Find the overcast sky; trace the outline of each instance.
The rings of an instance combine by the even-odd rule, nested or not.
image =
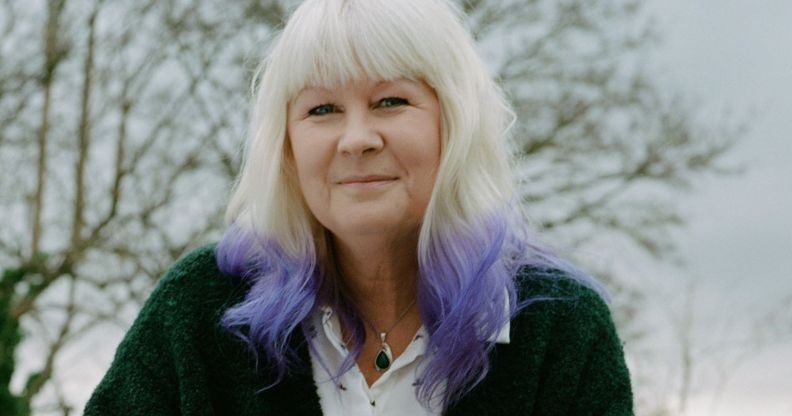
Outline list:
[[[759,314],[784,297],[792,294],[792,0],[648,0],[649,11],[656,15],[663,43],[651,57],[650,70],[668,87],[694,97],[701,115],[710,121],[723,120],[724,111],[729,110],[734,117],[748,122],[749,130],[730,159],[745,166],[747,170],[743,175],[704,181],[694,194],[685,196],[683,203],[690,225],[679,237],[679,243],[689,262],[687,273],[702,282],[696,289],[697,311],[701,318],[694,325],[703,337],[737,337],[754,330],[748,317]],[[690,415],[754,415],[771,416],[792,415],[792,342],[752,352],[731,374],[719,400],[713,400],[711,387],[718,379],[709,379],[691,399]],[[654,279],[663,279],[659,271],[654,271]],[[656,303],[668,301],[656,298]]]

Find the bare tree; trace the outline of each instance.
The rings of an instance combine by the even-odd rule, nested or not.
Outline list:
[[[717,310],[709,311],[718,317],[706,316],[699,305],[701,298],[697,279],[691,277],[684,283],[688,286],[683,291],[683,304],[676,307],[669,306],[667,313],[670,318],[674,344],[678,347],[676,356],[668,357],[678,361],[675,370],[673,384],[676,390],[660,401],[675,408],[674,415],[688,415],[690,397],[696,392],[705,390],[711,395],[710,414],[716,415],[724,391],[739,369],[770,348],[792,344],[792,296],[787,296],[777,303],[763,304],[758,313],[746,313],[747,305],[728,311]],[[735,305],[739,305],[739,297],[726,302]]]
[[[740,135],[739,125],[711,128],[698,124],[681,97],[664,94],[640,67],[640,54],[653,45],[656,38],[651,25],[641,13],[641,2],[636,0],[614,0],[602,2],[570,1],[465,1],[479,25],[476,30],[483,44],[498,43],[494,70],[516,107],[519,117],[515,133],[515,147],[523,162],[524,201],[542,228],[575,245],[586,244],[600,232],[621,234],[650,254],[660,258],[674,252],[665,230],[683,222],[667,195],[658,194],[650,198],[637,194],[634,189],[687,189],[699,173],[728,171],[718,163]]]
[[[168,265],[188,249],[217,237],[221,229],[220,214],[231,180],[235,175],[247,117],[247,87],[252,71],[286,12],[296,1],[145,0],[138,2],[107,2],[100,0],[47,1],[45,10],[14,1],[2,3],[0,55],[0,205],[12,225],[0,231],[0,257],[3,272],[0,292],[0,413],[12,415],[35,413],[69,413],[78,404],[64,396],[56,364],[65,348],[104,324],[128,325],[118,311],[141,303]],[[710,129],[695,122],[677,97],[664,95],[636,65],[638,52],[652,43],[654,34],[642,20],[640,1],[532,0],[470,0],[458,2],[471,17],[472,29],[518,115],[513,144],[519,156],[523,201],[539,227],[554,240],[570,246],[584,246],[606,234],[623,236],[641,250],[663,259],[674,251],[666,230],[683,223],[666,192],[647,197],[647,190],[687,187],[698,174],[723,170],[717,163],[739,135],[734,129]],[[21,391],[12,392],[11,379],[16,370],[15,352],[22,341],[35,339],[45,350],[40,368],[24,377]],[[638,312],[641,293],[614,276],[607,280],[618,296],[617,319],[625,329]],[[639,328],[626,329],[632,340],[641,337]]]
[[[0,233],[0,257],[3,271],[0,292],[0,413],[7,415],[54,412],[68,414],[75,405],[63,395],[56,365],[63,349],[102,324],[114,323],[124,327],[129,323],[116,315],[126,304],[139,305],[170,263],[185,251],[213,238],[220,228],[220,213],[231,178],[237,173],[237,148],[243,136],[250,68],[262,52],[251,49],[266,42],[271,30],[267,23],[281,20],[278,4],[252,3],[246,8],[228,8],[224,2],[150,1],[123,4],[98,0],[47,1],[43,10],[31,5],[7,2],[2,5],[3,39],[0,45],[0,157],[3,163],[1,204],[11,226]],[[11,383],[16,367],[15,352],[23,339],[35,339],[44,352],[42,364],[24,376],[21,391],[12,392]],[[49,385],[51,394],[41,395]]]

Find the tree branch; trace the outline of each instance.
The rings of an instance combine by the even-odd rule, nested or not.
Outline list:
[[[60,330],[55,340],[50,344],[49,351],[46,356],[45,363],[42,369],[28,377],[22,396],[29,407],[33,399],[52,376],[55,359],[71,333],[71,328],[75,314],[74,310],[76,282],[73,276],[69,281],[68,304],[65,321]]]
[[[91,133],[90,131],[91,95],[93,80],[93,73],[95,46],[95,39],[96,21],[99,10],[97,5],[87,21],[89,29],[86,48],[87,50],[83,70],[83,84],[81,104],[81,111],[78,135],[78,156],[75,168],[75,186],[74,207],[71,238],[71,246],[76,248],[82,245],[82,231],[84,224],[85,192],[85,172],[90,152]]]
[[[55,71],[65,55],[58,38],[59,34],[60,21],[65,5],[65,0],[53,0],[48,3],[48,15],[47,22],[44,28],[44,41],[45,59],[40,82],[43,90],[43,106],[41,114],[41,120],[38,135],[38,157],[36,179],[36,188],[34,200],[31,248],[31,256],[35,256],[39,251],[40,242],[42,237],[42,228],[41,219],[43,211],[43,201],[47,172],[47,150],[52,87],[54,80]]]

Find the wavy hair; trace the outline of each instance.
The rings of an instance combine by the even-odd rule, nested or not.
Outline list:
[[[244,300],[226,311],[222,323],[246,341],[257,356],[262,353],[281,381],[295,362],[290,336],[299,327],[304,332],[310,315],[322,305],[331,306],[351,333],[350,353],[339,369],[326,369],[334,380],[353,366],[365,340],[365,326],[335,273],[332,237],[309,212],[298,185],[286,131],[287,105],[306,85],[337,86],[361,77],[386,80],[406,78],[423,80],[435,90],[441,106],[441,156],[436,182],[421,225],[418,244],[418,306],[429,340],[415,393],[425,406],[449,407],[486,377],[489,367],[489,353],[499,329],[532,300],[518,303],[515,278],[518,267],[526,265],[542,270],[559,270],[597,289],[596,282],[542,246],[530,235],[514,188],[508,148],[508,131],[515,117],[499,88],[488,74],[458,8],[449,0],[306,0],[295,10],[281,34],[276,38],[255,79],[252,121],[243,167],[235,185],[226,213],[228,229],[217,247],[218,266],[225,273],[242,277],[252,285]]]

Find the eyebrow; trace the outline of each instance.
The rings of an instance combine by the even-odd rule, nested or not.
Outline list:
[[[310,93],[319,95],[328,94],[332,94],[333,90],[327,87],[315,85],[311,85],[304,88],[295,96],[290,101],[290,105],[295,105],[298,103],[305,93]],[[375,83],[372,87],[372,89],[382,88],[386,84],[404,84],[410,88],[415,88],[420,86],[420,81],[415,80],[408,78],[396,78],[398,79],[386,80],[381,80]]]
[[[319,86],[306,86],[298,92],[297,96],[298,96],[306,92],[311,92],[315,91],[322,92],[329,92],[330,90],[331,89],[325,87]]]
[[[304,96],[306,93],[313,94],[321,95],[330,94],[330,90],[322,87],[313,86],[311,87],[307,87],[302,90],[296,94],[293,98],[288,101],[288,105],[290,106],[299,104],[299,102],[305,100]]]
[[[398,83],[406,83],[412,85],[418,84],[420,82],[409,78],[396,78],[398,79],[386,80],[381,80],[375,83],[371,88],[376,88],[382,86],[383,84]],[[296,95],[299,95],[305,92],[314,91],[326,92],[330,92],[333,90],[329,87],[317,85],[307,85]]]

